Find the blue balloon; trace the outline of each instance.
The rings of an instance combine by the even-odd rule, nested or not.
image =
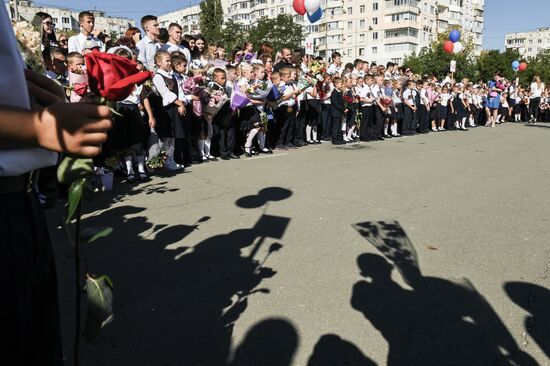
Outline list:
[[[457,30],[452,30],[450,33],[449,39],[454,43],[455,42],[459,41],[459,40],[461,36],[460,32]]]
[[[307,13],[308,20],[311,22],[309,23],[314,23],[321,19],[323,12],[321,8],[319,8],[312,14]]]
[[[512,68],[515,69],[519,69],[520,63],[520,62],[516,60],[517,61],[513,61],[512,64]]]

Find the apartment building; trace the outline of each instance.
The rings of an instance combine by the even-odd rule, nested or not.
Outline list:
[[[505,49],[516,49],[524,57],[535,57],[539,52],[550,48],[550,28],[546,27],[547,28],[540,28],[533,32],[511,33],[507,34],[505,38]]]
[[[297,24],[303,25],[304,33],[314,38],[316,52],[323,57],[329,57],[333,51],[341,52],[346,62],[359,58],[380,63],[391,61],[401,63],[407,55],[429,46],[437,38],[437,34],[459,26],[463,29],[463,37],[471,37],[477,54],[481,53],[484,22],[484,0],[322,0],[323,16],[316,24],[310,24],[306,17],[296,14],[289,0],[221,0],[225,19],[230,19],[243,25],[244,29],[250,29],[262,16],[273,18],[280,14],[291,14]],[[199,33],[198,19],[200,15],[200,7],[195,6],[160,16],[161,22],[174,19],[186,29],[193,29],[188,33]]]
[[[36,13],[40,11],[45,12],[51,15],[57,32],[68,31],[79,31],[78,15],[81,10],[59,7],[39,5],[33,1],[13,0],[8,3],[4,3],[12,20],[13,19],[31,21]],[[91,10],[95,17],[95,27],[102,30],[105,34],[110,34],[114,33],[118,36],[124,33],[130,26],[135,26],[135,22],[129,18],[107,16],[104,12],[96,10]]]
[[[195,35],[200,33],[199,18],[201,10],[199,4],[195,5],[178,10],[165,14],[158,16],[159,26],[167,29],[170,23],[176,23],[181,25],[183,29],[183,34],[188,34]]]

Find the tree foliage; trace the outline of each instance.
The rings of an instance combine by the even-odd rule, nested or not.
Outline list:
[[[303,30],[301,26],[295,23],[292,16],[287,14],[281,14],[274,18],[262,17],[255,26],[249,31],[248,38],[249,41],[256,45],[266,42],[272,45],[277,51],[284,47],[287,47],[292,49],[300,47],[304,37]]]
[[[530,83],[535,75],[537,75],[547,84],[545,85],[550,85],[550,49],[546,49],[539,52],[536,57],[527,59],[528,66],[527,70],[520,75],[520,80],[522,84],[526,84]]]
[[[238,46],[243,47],[244,43],[247,38],[247,34],[242,25],[231,20],[225,22],[224,26],[220,35],[219,43],[225,47],[229,54],[234,48]]]
[[[477,60],[477,70],[479,77],[483,80],[490,80],[498,72],[500,73],[509,80],[515,79],[516,74],[512,69],[511,65],[514,60],[519,60],[520,56],[518,50],[507,50],[502,53],[498,50],[489,50],[487,51],[483,51]]]
[[[475,65],[475,61],[473,57],[473,51],[474,47],[471,38],[464,36],[461,40],[464,46],[464,50],[459,54],[448,54],[444,51],[443,46],[444,42],[449,39],[450,30],[446,33],[439,34],[437,40],[433,42],[431,46],[422,49],[418,55],[414,53],[405,59],[404,66],[410,68],[415,73],[422,75],[434,75],[439,78],[444,78],[450,71],[450,61],[455,60],[457,64],[457,70],[455,76],[457,80],[464,78],[468,78],[473,80],[476,76]]]
[[[223,14],[221,0],[203,0],[200,4],[201,14],[200,12],[199,24],[202,34],[207,39],[209,43],[214,44],[220,42],[222,35]]]

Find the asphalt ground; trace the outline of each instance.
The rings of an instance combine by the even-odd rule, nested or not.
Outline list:
[[[113,192],[101,193],[95,203],[87,205],[84,226],[113,226],[114,233],[87,248],[87,269],[90,273],[108,274],[114,283],[115,318],[92,343],[82,342],[81,365],[304,365],[531,365],[550,365],[550,229],[550,125],[507,124],[493,128],[476,128],[466,132],[447,132],[341,146],[321,144],[251,158],[202,164],[174,176],[155,176],[150,182],[130,187],[118,181]],[[56,252],[66,364],[71,363],[74,322],[73,280],[71,248],[64,242],[55,211],[47,213]]]

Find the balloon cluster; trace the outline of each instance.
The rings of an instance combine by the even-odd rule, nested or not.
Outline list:
[[[515,72],[519,71],[522,72],[526,70],[528,66],[529,65],[525,62],[521,62],[517,60],[516,60],[512,62],[512,68]]]
[[[457,30],[452,30],[449,36],[449,40],[444,43],[443,46],[445,52],[449,54],[453,53],[457,54],[463,51],[465,49],[464,48],[463,44],[459,41],[461,36],[460,32]]]
[[[296,12],[301,15],[305,15],[307,12],[307,16],[310,23],[314,23],[321,19],[323,12],[321,8],[321,0],[293,0],[293,7]]]

